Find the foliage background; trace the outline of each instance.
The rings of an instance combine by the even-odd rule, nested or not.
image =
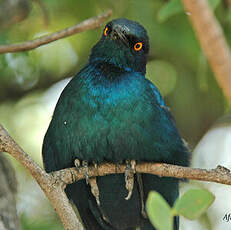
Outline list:
[[[27,13],[25,19],[8,27],[0,27],[0,44],[9,44],[29,40],[42,35],[71,26],[87,18],[101,13],[109,9],[113,10],[112,16],[109,20],[120,17],[124,17],[140,22],[147,30],[150,37],[150,60],[147,67],[147,75],[158,87],[165,98],[166,103],[170,107],[182,135],[193,149],[203,135],[215,121],[218,118],[229,112],[227,103],[215,80],[205,57],[200,48],[186,14],[180,10],[165,9],[170,2],[166,0],[150,0],[142,1],[136,0],[118,1],[108,0],[67,0],[63,1],[57,0],[48,0],[44,1],[32,0],[24,9]],[[0,121],[20,145],[42,166],[41,155],[42,141],[52,115],[55,104],[61,91],[70,78],[84,66],[88,59],[91,48],[97,41],[101,35],[103,27],[99,29],[86,32],[43,46],[32,51],[0,55]],[[62,229],[57,217],[39,188],[31,178],[18,163],[13,161],[16,170],[19,183],[18,206],[18,211],[22,221],[23,228],[32,230],[39,229]],[[228,41],[230,43],[231,29],[231,12],[227,1],[212,1],[216,15],[223,28]],[[0,0],[0,9],[3,5],[4,0]],[[179,6],[179,1],[171,0],[178,3],[174,6]],[[17,17],[17,10],[14,16]]]

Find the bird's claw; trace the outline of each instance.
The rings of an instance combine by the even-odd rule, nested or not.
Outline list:
[[[95,198],[98,206],[100,206],[99,193],[99,189],[97,184],[96,177],[91,177],[93,178],[89,178],[88,181],[90,185],[91,189],[91,192]],[[98,166],[97,162],[94,161],[92,162],[95,169],[99,168],[98,167]]]
[[[128,194],[127,197],[124,198],[127,200],[129,200],[131,197],[133,189],[134,184],[134,180],[135,168],[136,164],[135,160],[126,160],[125,178],[126,188],[128,190]]]
[[[121,166],[123,163],[122,159],[121,161],[117,162],[116,163],[116,174],[119,170],[120,172]]]
[[[81,161],[79,159],[75,159],[74,162],[74,164],[78,172],[79,172],[82,165],[84,171],[84,175],[87,185],[89,182],[88,167],[88,162],[83,160],[81,164]]]
[[[75,159],[74,162],[74,164],[77,170],[79,171],[81,164],[79,159]]]
[[[141,205],[141,213],[144,218],[148,218],[145,210],[144,199],[144,193],[143,184],[142,177],[140,173],[135,174],[137,175],[137,181],[140,195]]]
[[[89,178],[89,184],[91,188],[91,192],[95,198],[98,206],[100,206],[99,193],[99,191],[98,186],[96,181],[96,177],[91,177],[93,178]]]
[[[89,184],[89,180],[88,169],[88,162],[83,160],[82,163],[83,168],[84,172],[84,176],[87,184]]]
[[[96,161],[94,161],[92,162],[95,169],[99,168],[98,167],[98,165]]]
[[[95,198],[98,205],[100,205],[99,196],[99,191],[98,186],[96,181],[96,177],[89,178],[88,171],[88,162],[83,160],[82,162],[82,166],[84,171],[84,176],[87,184],[89,184],[91,188],[91,192]],[[81,163],[79,159],[75,159],[74,162],[74,164],[77,170],[79,171],[81,166]],[[98,166],[97,163],[93,161],[94,162],[92,162],[95,168],[99,167]]]

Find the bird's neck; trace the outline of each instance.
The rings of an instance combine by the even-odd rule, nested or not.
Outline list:
[[[94,58],[96,59],[91,60],[93,59],[90,60],[90,64],[94,66],[100,73],[101,74],[107,78],[117,78],[123,74],[130,73],[130,72],[134,72],[131,68],[124,66],[118,65],[114,63],[109,61],[102,58]]]
[[[126,65],[126,64],[121,62],[119,63],[115,60],[117,59],[107,59],[99,57],[95,57],[93,58],[91,57],[89,61],[91,64],[98,65],[106,66],[110,67],[114,69],[117,69],[119,71],[131,72],[132,70],[131,68]]]
[[[118,80],[125,74],[132,72],[133,72],[130,68],[126,68],[120,67],[104,60],[102,60],[98,59],[93,62],[90,62],[90,65],[98,72],[99,76],[109,80],[113,80],[113,81],[117,79]]]

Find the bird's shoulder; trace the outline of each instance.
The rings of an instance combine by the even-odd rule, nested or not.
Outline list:
[[[153,94],[157,103],[160,108],[173,123],[175,123],[175,120],[171,113],[171,110],[170,109],[166,104],[164,100],[164,99],[160,93],[160,92],[156,86],[151,82],[147,79],[146,79],[151,91]]]

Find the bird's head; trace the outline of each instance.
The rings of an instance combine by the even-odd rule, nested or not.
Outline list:
[[[136,22],[126,19],[115,19],[107,24],[104,29],[102,36],[98,43],[92,48],[92,52],[90,58],[90,62],[94,62],[98,61],[107,62],[118,67],[128,71],[131,70],[139,72],[145,74],[146,70],[146,65],[149,49],[149,39],[146,31],[143,26]]]

